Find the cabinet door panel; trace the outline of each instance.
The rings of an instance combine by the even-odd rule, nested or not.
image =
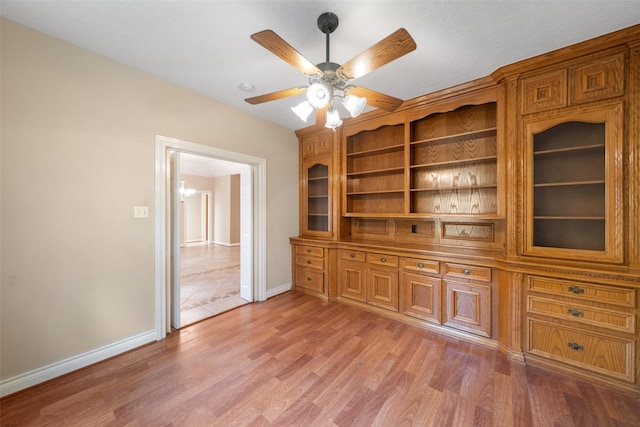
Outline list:
[[[399,298],[398,283],[398,271],[391,269],[369,267],[367,273],[368,296],[367,301],[369,304],[395,311],[398,311],[399,306],[398,302]]]
[[[451,327],[484,336],[491,337],[491,288],[487,286],[472,284],[464,284],[452,282],[446,282],[446,319],[445,324]]]
[[[364,279],[364,264],[359,262],[351,261],[340,261],[339,267],[340,271],[340,280],[339,284],[340,290],[340,295],[347,298],[354,299],[359,301],[366,302],[366,291]]]
[[[401,310],[405,314],[433,322],[440,323],[440,296],[441,280],[438,278],[410,273],[403,273],[401,281]]]

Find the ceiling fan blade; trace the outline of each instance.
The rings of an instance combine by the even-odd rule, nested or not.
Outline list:
[[[356,79],[416,49],[416,43],[410,35],[405,29],[401,28],[391,34],[341,66],[337,71],[349,79]]]
[[[298,95],[306,93],[307,87],[296,87],[271,93],[245,99],[245,101],[253,105],[284,98]]]
[[[404,101],[400,99],[365,88],[357,86],[348,86],[345,90],[345,94],[351,94],[359,97],[363,97],[367,99],[367,104],[380,109],[391,112],[395,111]]]
[[[322,71],[274,32],[270,30],[266,30],[253,34],[250,38],[303,73],[309,75],[322,74]]]

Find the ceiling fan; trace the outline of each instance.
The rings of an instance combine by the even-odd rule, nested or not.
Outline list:
[[[362,87],[351,84],[352,80],[359,78],[384,65],[416,49],[416,43],[405,29],[399,29],[347,62],[341,65],[330,61],[330,35],[338,26],[338,18],[335,14],[328,12],[320,15],[317,22],[318,27],[326,36],[326,61],[315,65],[302,55],[273,31],[266,30],[253,34],[250,38],[309,77],[309,86],[296,87],[245,99],[250,104],[257,104],[307,93],[307,100],[292,109],[305,123],[314,109],[328,108],[326,127],[334,129],[343,123],[334,105],[334,98],[340,98],[344,107],[348,110],[352,117],[356,117],[363,111],[367,104],[388,111],[394,111],[402,104],[403,100]]]

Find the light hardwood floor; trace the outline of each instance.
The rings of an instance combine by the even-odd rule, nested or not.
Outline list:
[[[264,302],[246,305],[173,333],[168,338],[2,399],[0,422],[2,426],[409,426],[613,426],[640,426],[640,402],[637,395],[616,391],[544,370],[510,362],[496,351],[442,336],[338,302],[326,302],[310,296],[289,292]]]
[[[220,245],[200,244],[193,244],[180,249],[180,282],[181,296],[180,300],[181,322],[182,326],[191,324],[248,303],[240,297],[240,246],[229,247]]]

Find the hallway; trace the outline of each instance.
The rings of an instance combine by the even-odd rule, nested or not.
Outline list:
[[[181,248],[180,255],[180,299],[181,323],[182,327],[248,303],[240,297],[240,246],[229,247],[218,245],[196,244]]]

